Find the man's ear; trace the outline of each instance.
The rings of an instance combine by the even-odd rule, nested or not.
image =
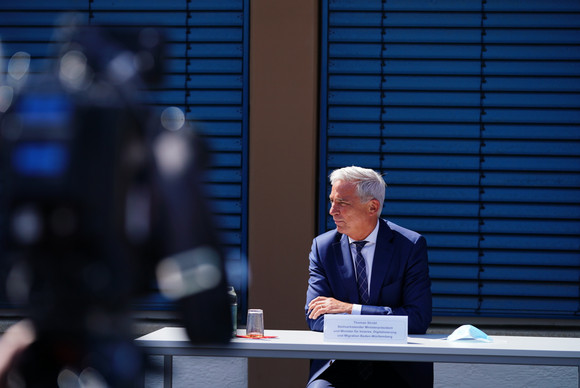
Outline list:
[[[369,212],[372,214],[379,212],[379,207],[380,203],[377,199],[373,199],[369,201]]]

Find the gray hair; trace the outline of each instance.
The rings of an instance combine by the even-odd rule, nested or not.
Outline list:
[[[334,170],[329,176],[331,185],[334,185],[335,182],[339,180],[355,184],[361,202],[365,203],[373,199],[377,199],[380,203],[379,209],[382,209],[385,196],[385,190],[387,186],[382,176],[374,170],[355,166],[351,166]]]

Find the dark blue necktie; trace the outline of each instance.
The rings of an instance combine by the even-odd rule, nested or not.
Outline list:
[[[361,254],[362,249],[367,242],[368,241],[355,241],[353,242],[356,246],[356,252],[355,263],[357,278],[357,282],[360,300],[362,304],[368,304],[370,300],[368,290],[368,281],[367,277],[366,266],[362,252]]]
[[[366,270],[366,264],[363,256],[361,252],[367,241],[354,241],[356,248],[355,266],[356,268],[359,297],[362,304],[369,304],[368,281]],[[358,361],[357,366],[357,370],[363,381],[367,381],[373,373],[373,366],[372,362],[366,361]]]

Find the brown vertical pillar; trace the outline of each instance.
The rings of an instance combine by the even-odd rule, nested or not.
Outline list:
[[[249,124],[250,148],[249,171],[249,263],[250,267],[249,308],[263,308],[266,329],[307,329],[303,311],[308,274],[308,253],[315,230],[316,172],[318,60],[318,0],[250,0],[250,119]],[[272,359],[250,359],[249,364],[249,387],[305,387],[308,373],[308,360]]]

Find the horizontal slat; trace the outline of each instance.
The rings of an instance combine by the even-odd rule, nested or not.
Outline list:
[[[242,108],[239,106],[223,107],[209,106],[205,106],[197,105],[195,106],[190,106],[190,112],[188,112],[188,117],[191,117],[202,122],[209,121],[242,120],[243,116]]]
[[[480,76],[482,69],[480,62],[474,59],[458,59],[454,60],[427,58],[423,59],[405,58],[397,59],[393,58],[379,59],[372,59],[362,58],[357,60],[353,59],[329,58],[329,74],[381,74],[385,76],[396,75],[433,75]],[[487,77],[507,76],[548,77],[579,77],[579,71],[575,61],[558,61],[542,60],[528,61],[524,64],[517,60],[508,60],[504,59],[486,60],[483,75]]]
[[[65,15],[64,11],[68,11],[67,7],[71,7],[70,3],[62,9],[54,9],[40,10],[34,9],[28,10],[24,7],[20,9],[12,9],[4,4],[9,2],[3,2],[0,6],[0,25],[2,29],[6,28],[15,27],[30,26],[34,28],[53,28],[61,24]],[[79,15],[80,20],[88,22],[88,9],[77,11],[76,14]],[[48,35],[52,37],[52,33]]]
[[[381,78],[381,75],[353,75],[345,74],[343,75],[331,75],[329,78],[329,90],[375,90],[379,88],[385,91],[402,90],[446,90],[479,91],[481,80],[479,75],[462,77],[454,76],[395,75],[391,75]]]
[[[215,147],[213,152],[210,156],[210,168],[223,167],[233,167],[242,168],[242,156],[241,152],[215,152]]]
[[[537,251],[509,250],[505,251],[497,250],[487,251],[481,259],[483,264],[493,264],[491,265],[505,264],[517,266],[547,266],[551,267],[562,266],[569,267],[568,271],[571,272],[569,268],[580,266],[580,258],[577,251],[555,251],[545,252]]]
[[[204,137],[209,149],[215,152],[242,152],[242,139],[235,137],[231,138],[214,136],[209,135]]]
[[[241,201],[237,200],[221,200],[210,198],[212,212],[219,214],[241,214],[242,210],[242,206]]]
[[[241,219],[239,216],[227,215],[221,216],[219,215],[214,218],[216,223],[216,226],[222,229],[229,229],[231,230],[236,229],[240,229],[242,225],[241,224]]]
[[[242,75],[225,75],[206,74],[188,75],[186,79],[185,74],[169,74],[163,76],[162,83],[151,88],[151,91],[156,92],[164,92],[168,90],[190,89],[191,90],[219,90],[226,89],[241,90],[243,87],[243,82]]]
[[[492,154],[502,154],[501,149],[495,150],[486,147],[484,159],[481,164],[483,171],[528,171],[534,172],[534,171],[577,172],[580,170],[580,155],[573,155],[576,150],[570,148],[574,147],[564,147],[558,152],[554,152],[552,156],[545,152],[534,155],[533,150],[510,150],[510,152],[528,152],[529,157],[523,156],[495,156]],[[566,155],[567,151],[571,153],[570,157],[559,157],[559,155]],[[555,143],[552,147],[558,147]]]
[[[557,296],[573,295],[571,288],[578,288],[577,279],[573,270],[565,267],[529,267],[497,266],[487,265],[483,268],[477,265],[456,265],[450,266],[430,265],[430,275],[433,280],[434,285],[439,284],[439,289],[433,291],[442,294],[452,294],[459,293],[451,287],[443,285],[448,281],[451,285],[455,285],[457,280],[462,280],[465,284],[470,283],[476,286],[473,294],[490,295],[536,295],[540,296],[543,294],[536,294],[538,289],[544,288],[544,292],[558,293],[558,288],[562,293]],[[477,290],[478,283],[483,285],[482,290]]]
[[[580,140],[580,132],[576,126],[571,123],[551,123],[535,122],[526,124],[489,123],[485,122],[485,137],[489,139],[519,139],[526,140],[530,139],[539,140],[561,139],[574,140]]]
[[[328,94],[328,103],[334,105],[348,105],[352,106],[361,105],[384,105],[385,107],[402,106],[444,106],[467,107],[479,107],[480,100],[480,96],[479,92],[429,92],[425,91],[419,92],[413,92],[387,91],[383,92],[379,90],[374,92],[368,91],[351,91],[345,92],[337,91],[333,91]]]
[[[577,62],[573,61],[555,61],[547,60],[527,61],[524,65],[520,60],[487,60],[484,73],[486,76],[565,76],[578,77],[579,73]]]
[[[334,43],[369,43],[378,42],[388,44],[392,43],[401,44],[405,43],[412,44],[421,44],[436,43],[441,45],[456,44],[464,44],[481,45],[481,31],[479,25],[466,28],[461,27],[455,28],[436,28],[428,26],[421,28],[382,28],[364,27],[358,28],[338,27],[332,28],[329,32],[329,42]],[[532,44],[547,45],[560,44],[571,45],[575,44],[580,36],[580,28],[542,29],[511,28],[507,29],[490,27],[485,29],[486,33],[484,45],[513,44]]]
[[[172,59],[170,58],[164,63],[167,73],[178,73],[183,74],[186,69],[189,74],[242,74],[242,61],[240,60],[204,58],[197,58],[193,59],[188,62],[183,59]]]
[[[479,122],[481,110],[475,107],[470,108],[445,106],[440,108],[432,107],[402,107],[386,106],[382,109],[378,107],[330,106],[328,118],[332,121],[382,121],[387,124],[393,122],[429,122],[470,123]],[[514,108],[510,109],[486,107],[483,112],[483,124],[513,124],[546,125],[553,124],[564,125],[574,123],[580,124],[580,109],[550,109],[538,108],[532,109]]]
[[[242,58],[243,50],[243,45],[241,44],[213,43],[215,44],[207,43],[208,44],[200,43],[190,43],[189,48],[187,51],[188,56],[194,61],[198,58]]]
[[[205,26],[243,26],[243,14],[240,12],[221,12],[191,11],[188,17],[185,13],[185,5],[180,9],[172,9],[168,8],[149,10],[140,8],[131,10],[125,8],[113,9],[102,9],[92,7],[92,21],[98,24],[103,21],[107,24],[141,25],[156,26],[160,25],[165,26],[182,26],[186,25],[195,26],[196,31]]]
[[[442,248],[473,249],[479,247],[483,250],[503,250],[512,249],[517,250],[564,251],[577,251],[578,247],[578,237],[573,235],[565,236],[529,235],[485,235],[484,240],[480,240],[480,237],[476,234],[469,235],[459,234],[455,234],[451,237],[442,233],[431,233],[426,234],[430,242],[430,246],[436,248]],[[550,256],[546,254],[546,265],[549,265]]]
[[[569,317],[573,317],[578,310],[578,303],[577,296],[574,298],[542,298],[538,297],[520,298],[504,298],[500,296],[496,297],[491,296],[484,299],[481,308],[487,311],[512,315],[514,310],[518,310],[529,311],[533,317],[543,318],[549,314],[566,313]]]
[[[354,137],[350,138],[331,138],[328,145],[330,151],[335,152],[346,152],[350,151],[367,152],[384,152],[386,160],[391,152],[402,154],[406,153],[417,154],[427,153],[429,156],[438,154],[469,155],[478,155],[479,151],[479,141],[474,140],[430,139],[423,140],[403,139],[391,139],[385,140],[385,144],[381,145],[380,139],[372,138],[367,138]],[[473,167],[477,168],[477,164]]]
[[[576,42],[556,45],[548,43],[544,45],[537,44],[531,45],[521,45],[517,43],[513,44],[496,44],[490,43],[485,45],[485,49],[484,58],[486,61],[491,60],[500,60],[508,58],[512,60],[523,61],[521,60],[544,61],[548,60],[555,61],[563,61],[578,60],[580,55],[576,47]]]
[[[568,204],[577,205],[580,197],[580,188],[573,188],[565,190],[560,187],[550,188],[525,188],[491,187],[479,188],[477,185],[472,187],[448,187],[441,184],[434,186],[421,185],[417,186],[409,186],[392,184],[390,178],[390,172],[384,176],[388,186],[386,192],[387,203],[392,200],[423,201],[447,201],[453,203],[460,201],[473,201],[477,202],[480,198],[484,203],[502,203],[506,204],[523,203],[533,204],[537,206],[541,206],[541,204]]]
[[[209,184],[224,183],[240,183],[242,179],[241,172],[239,169],[228,169],[222,168],[218,169],[214,168],[207,171],[206,176],[206,180]]]
[[[449,28],[480,26],[482,16],[480,9],[469,12],[462,12],[458,11],[444,12],[437,10],[423,8],[422,12],[393,11],[387,4],[384,15],[380,12],[380,8],[373,12],[364,11],[355,13],[335,11],[331,12],[329,16],[330,23],[334,26],[341,27],[355,26],[360,27],[384,26],[389,27],[416,27],[421,28],[425,26]],[[547,13],[533,12],[517,13],[497,12],[486,6],[486,17],[484,24],[486,28],[495,28],[507,26],[511,28],[576,28],[580,23],[580,13],[559,13],[553,12]]]
[[[552,237],[562,236],[564,240],[580,235],[580,222],[577,217],[579,211],[577,206],[564,207],[556,205],[549,205],[541,209],[535,209],[528,214],[523,214],[527,207],[520,205],[512,205],[515,210],[503,213],[495,219],[491,217],[486,210],[490,207],[501,207],[496,205],[487,205],[480,213],[478,204],[462,203],[454,204],[420,203],[389,201],[383,213],[384,217],[393,220],[397,220],[407,227],[426,233],[478,233],[482,236],[511,235],[518,235],[518,238],[527,236],[532,239],[539,235]],[[570,215],[565,211],[569,210]]]
[[[548,203],[569,204],[578,205],[578,198],[580,198],[580,187],[574,187],[568,188],[557,186],[552,188],[544,187],[532,187],[518,188],[517,191],[512,188],[506,187],[484,187],[481,197],[484,202],[522,203],[530,203],[535,204]]]
[[[491,44],[503,44],[507,43],[528,44],[573,44],[577,43],[580,37],[580,30],[576,24],[576,28],[561,28],[555,29],[533,28],[515,28],[511,27],[506,29],[500,28],[486,28],[486,33],[485,42]]]
[[[221,230],[219,236],[220,234],[220,241],[223,245],[230,246],[239,247],[242,241],[242,237],[240,232],[234,231],[225,230]]]
[[[407,75],[412,75],[414,74],[423,75],[427,74],[434,75],[480,76],[481,67],[479,60],[437,60],[387,59],[383,61],[378,60],[364,59],[355,60],[351,59],[334,59],[330,58],[328,66],[329,74],[384,74],[385,76],[402,74]],[[550,73],[545,68],[543,73]]]
[[[445,282],[439,282],[435,280],[432,285],[432,293],[442,295],[466,295],[481,296],[484,300],[493,299],[496,297],[509,297],[514,299],[539,297],[544,298],[549,298],[566,299],[568,295],[574,294],[577,290],[577,285],[572,283],[564,284],[536,283],[525,282],[519,283],[510,282],[509,284],[503,284],[483,282],[483,286],[480,294],[478,294],[479,288],[477,282],[455,282],[451,283]]]
[[[407,158],[409,168],[415,168],[415,165],[421,165],[421,160],[433,157],[435,163],[444,155],[454,155],[460,156],[456,164],[467,163],[462,169],[479,168],[480,159],[468,158],[461,157],[461,155],[481,155],[481,168],[485,171],[503,170],[520,171],[537,171],[550,170],[557,166],[561,165],[564,171],[578,171],[580,167],[580,149],[577,142],[563,141],[538,141],[534,140],[522,141],[475,139],[409,139],[382,137],[358,137],[356,132],[352,132],[348,137],[332,137],[328,144],[329,150],[336,152],[348,152],[383,153],[386,161],[398,158],[403,154],[415,154],[417,159]],[[449,169],[456,168],[454,164],[450,164]],[[533,160],[528,156],[534,156]],[[507,162],[511,164],[502,165]]]
[[[459,279],[454,279],[450,281],[446,279],[444,280],[440,280],[433,277],[433,273],[431,273],[432,281],[431,290],[434,295],[436,300],[439,295],[451,296],[452,295],[458,295],[473,296],[478,295],[478,291],[479,287],[477,282],[467,280]]]
[[[379,88],[385,92],[402,90],[463,91],[478,91],[481,85],[486,93],[503,91],[508,92],[570,92],[577,93],[580,88],[580,76],[544,77],[524,77],[519,75],[512,77],[493,76],[486,74],[485,81],[482,86],[479,74],[471,76],[423,75],[396,75],[392,74],[383,78],[381,83],[381,75],[345,75],[333,75],[329,77],[329,90],[375,90]]]
[[[514,92],[508,93],[501,93],[485,91],[485,100],[483,104],[486,110],[498,106],[505,108],[513,107],[518,108],[559,108],[563,110],[569,108],[576,109],[580,108],[580,93],[534,93],[530,92],[524,93],[518,93]]]
[[[146,11],[121,7],[116,7],[109,10],[105,10],[91,7],[91,22],[98,25],[103,24],[121,26],[141,26],[146,25],[150,27],[171,26],[183,26],[186,19],[183,10],[167,10],[161,9]]]
[[[142,10],[157,11],[172,10],[185,11],[186,6],[183,0],[165,0],[161,2],[153,0],[128,0],[116,1],[94,0],[89,7],[93,10],[100,10],[121,9],[129,11],[144,11]],[[85,1],[73,0],[52,0],[49,2],[34,2],[34,10],[40,10],[61,12],[67,10],[77,11],[80,9],[84,9],[88,11],[89,6]],[[223,10],[242,9],[243,3],[239,0],[213,0],[209,2],[192,2],[189,6],[189,10]],[[22,12],[29,12],[31,7],[25,2],[5,2],[0,8],[3,9],[14,10]]]
[[[507,249],[511,248],[526,249],[551,250],[561,250],[572,251],[578,249],[578,236],[553,236],[539,235],[529,236],[507,235],[486,235],[485,239],[481,244],[481,249]]]
[[[579,258],[576,252],[572,251],[555,251],[519,250],[515,249],[507,250],[490,250],[483,253],[477,249],[454,249],[435,247],[431,246],[429,236],[427,235],[427,243],[430,248],[429,253],[429,258],[430,268],[439,267],[440,278],[447,272],[447,277],[453,276],[451,271],[455,264],[479,266],[479,262],[482,266],[491,265],[533,266],[540,267],[545,266],[554,267],[565,267],[569,270],[579,264]]]
[[[466,218],[471,217],[475,222],[478,215],[479,206],[476,202],[472,203],[466,202],[450,203],[452,202],[444,203],[430,202],[426,203],[405,201],[390,201],[386,204],[385,213],[390,219],[394,219],[397,217],[407,216],[411,217],[415,216],[426,217],[435,217],[439,216],[448,217],[459,217]],[[436,222],[436,220],[432,220],[431,222]]]
[[[334,105],[349,105],[353,106],[362,105],[383,105],[386,109],[401,106],[426,106],[431,107],[435,106],[448,107],[479,107],[482,102],[486,111],[497,107],[506,108],[510,107],[521,108],[556,108],[560,110],[580,108],[580,93],[530,93],[518,93],[514,92],[502,93],[487,91],[483,94],[484,101],[481,101],[482,95],[479,90],[467,92],[463,91],[398,91],[390,89],[385,90],[365,91],[330,91],[328,95],[328,103]]]
[[[472,28],[423,28],[419,29],[409,28],[391,28],[383,34],[382,28],[331,28],[329,32],[329,42],[360,42],[364,43],[375,42],[418,43],[431,43],[435,42],[440,43],[479,43],[481,39],[481,34],[477,25]]]
[[[580,12],[580,4],[574,0],[563,0],[556,2],[548,2],[541,0],[527,0],[526,2],[512,1],[507,2],[503,0],[488,0],[485,9],[489,11],[495,11],[512,12],[516,13],[521,12],[527,13],[529,12],[540,13],[563,12],[570,13],[574,12],[576,13]]]
[[[419,58],[442,59],[479,59],[481,49],[479,43],[470,45],[464,44],[455,44],[451,45],[441,44],[389,44],[388,46],[378,43],[334,43],[329,46],[329,55],[333,58],[363,58],[374,59],[378,58],[393,59],[408,59]]]
[[[576,76],[572,77],[540,77],[536,76],[532,78],[519,75],[511,77],[495,76],[486,75],[484,89],[486,91],[526,91],[549,92],[578,92],[580,89],[580,77]]]
[[[216,122],[211,122],[195,123],[194,125],[200,134],[204,135],[225,136],[242,136],[242,125],[241,121],[238,122],[234,121],[230,122],[226,122],[214,121]]]
[[[339,153],[338,145],[332,142],[332,150],[336,152],[327,160],[335,165],[347,165],[356,159],[358,163],[368,166],[378,166],[387,171],[406,169],[422,169],[426,171],[435,170],[465,170],[475,172],[479,171],[479,167],[486,174],[492,171],[508,171],[517,174],[524,172],[533,173],[551,171],[555,173],[569,172],[576,173],[580,167],[580,158],[537,157],[494,157],[486,156],[482,162],[476,154],[470,156],[451,154],[453,152],[461,152],[461,150],[448,149],[450,155],[423,154],[414,156],[410,151],[409,155],[396,154],[389,151],[405,152],[405,150],[398,149],[393,146],[383,148],[388,155],[382,158],[378,154],[372,155],[373,149],[363,153],[355,156],[351,153]],[[345,148],[351,146],[346,143]]]
[[[401,214],[397,211],[389,209],[398,207],[397,203],[389,206],[383,215],[383,217],[394,221],[410,229],[421,233],[428,237],[433,233],[466,234],[477,234],[479,229],[479,224],[476,216],[468,217],[448,215],[440,216],[433,216],[429,214],[414,216],[407,214]],[[429,244],[430,248],[434,249],[436,246]],[[401,210],[405,209],[404,206]]]
[[[168,9],[172,9],[184,11],[187,9],[191,11],[200,10],[220,10],[227,11],[243,9],[243,1],[239,0],[222,0],[200,1],[196,1],[185,3],[181,0],[165,0],[162,2],[155,0],[121,0],[114,2],[103,0],[96,0],[91,3],[91,8],[95,10],[100,10],[121,9],[130,11],[149,10],[155,11]]]
[[[480,135],[480,127],[478,123],[466,124],[447,123],[443,124],[435,123],[392,123],[366,122],[329,122],[327,132],[329,136],[345,136],[355,134],[364,137],[380,137],[382,133],[384,138],[457,138],[478,139]],[[503,127],[498,132],[502,134],[511,133],[510,129]],[[568,131],[572,135],[580,136],[571,126]],[[485,130],[489,130],[489,125]],[[552,131],[550,133],[554,134],[556,132]]]
[[[373,164],[373,160],[379,163],[382,168],[387,171],[391,171],[397,169],[420,169],[431,170],[435,169],[448,170],[465,170],[476,171],[479,166],[479,157],[475,156],[453,155],[402,155],[389,153],[381,163],[380,156],[370,154],[371,151],[357,157],[357,161],[365,166],[369,166]],[[334,164],[344,166],[352,163],[353,158],[351,154],[334,153],[328,160]],[[335,150],[335,145],[334,143],[332,149]],[[394,145],[392,149],[396,149]]]
[[[422,107],[401,107],[386,109],[384,111],[378,107],[354,107],[350,106],[340,107],[333,106],[329,108],[328,116],[331,121],[372,121],[399,122],[403,121],[412,122],[427,122],[474,123],[479,121],[480,112],[480,108],[442,107],[444,108]],[[495,112],[491,112],[488,116],[498,121],[500,116]],[[571,113],[572,116],[580,115],[580,113]],[[565,117],[560,121],[566,121]]]
[[[205,189],[209,196],[215,199],[232,199],[230,198],[238,199],[242,197],[241,189],[240,185],[236,184],[214,183],[210,183],[205,185]]]
[[[578,291],[578,280],[575,271],[571,268],[544,266],[540,267],[500,266],[487,265],[484,271],[480,274],[484,284],[483,294],[494,295],[492,294],[501,295],[499,289],[503,289],[503,293],[509,293],[510,295],[533,295],[535,291],[531,290],[526,294],[526,287],[544,287],[549,286],[553,291],[560,287],[566,291],[566,292],[558,296],[574,295],[574,291],[569,288],[576,288]],[[516,291],[510,289],[511,286],[519,289]],[[541,285],[545,283],[551,282],[556,284]],[[505,281],[513,281],[512,284],[506,284]],[[527,282],[524,284],[519,282]],[[540,282],[538,284],[532,282]]]
[[[242,74],[242,50],[241,45],[229,45],[217,46],[207,51],[207,46],[193,46],[190,51],[191,57],[189,61],[184,58],[185,52],[182,47],[176,49],[176,55],[181,55],[181,57],[167,57],[163,64],[165,71],[169,74],[182,74],[187,70],[191,74]],[[42,69],[46,69],[53,59],[54,61],[57,45],[55,44],[18,42],[3,42],[4,56],[8,58],[16,52],[21,51],[29,53],[33,58],[34,69],[37,71]]]
[[[204,104],[227,105],[238,105],[242,103],[242,90],[236,90],[229,91],[225,90],[201,90],[177,90],[171,91],[165,90],[157,92],[153,92],[146,96],[147,99],[142,101],[144,103],[156,103],[164,105],[168,105],[182,103],[186,99],[189,104]]]
[[[540,205],[519,204],[515,203],[509,204],[501,204],[485,203],[481,206],[476,203],[463,202],[453,203],[395,201],[391,199],[387,204],[385,212],[389,217],[434,217],[438,216],[449,217],[475,218],[479,216],[483,218],[481,229],[482,233],[501,233],[510,234],[514,233],[553,234],[579,234],[580,221],[570,221],[574,220],[580,220],[580,205],[562,205],[558,204]],[[430,220],[436,224],[437,220]],[[518,193],[514,189],[514,194]]]
[[[478,298],[470,295],[445,296],[439,295],[433,295],[433,300],[432,302],[434,315],[447,315],[461,313],[469,315],[476,311],[478,307]]]
[[[525,210],[519,205],[517,211],[511,210],[508,212],[504,212],[500,215],[507,219],[490,219],[488,214],[493,212],[488,210],[491,206],[487,205],[485,210],[482,214],[486,221],[481,226],[481,232],[484,236],[488,234],[521,234],[526,235],[533,239],[535,235],[549,235],[570,236],[574,237],[580,235],[580,207],[569,207],[565,208],[561,206],[547,206],[543,209],[538,209],[535,213],[525,214],[520,213]],[[509,219],[513,217],[521,219]],[[567,209],[570,213],[565,213]]]
[[[559,174],[539,172],[538,173],[520,174],[493,172],[486,172],[481,182],[481,186],[498,186],[527,189],[528,188],[548,188],[577,189],[580,185],[580,173],[572,174]]]
[[[357,13],[335,11],[330,13],[329,20],[333,26],[342,27],[356,26],[357,27],[375,27],[379,26],[392,27],[421,27],[425,26],[436,27],[446,27],[450,28],[479,26],[481,21],[481,16],[479,12],[425,12],[421,13],[411,12],[394,12],[389,10],[383,16],[379,8],[374,12],[355,12]]]
[[[383,9],[386,11],[400,11],[431,12],[435,11],[442,12],[467,12],[465,11],[478,12],[481,10],[481,3],[477,2],[468,2],[461,0],[445,0],[436,2],[424,0],[398,0],[386,2],[379,0],[370,0],[366,1],[362,4],[357,0],[328,0],[328,6],[331,11],[337,10],[358,12],[359,11],[375,11]],[[580,12],[580,7],[576,1],[570,0],[546,3],[544,0],[529,0],[525,2],[498,0],[487,0],[484,7],[487,11],[520,12]]]

